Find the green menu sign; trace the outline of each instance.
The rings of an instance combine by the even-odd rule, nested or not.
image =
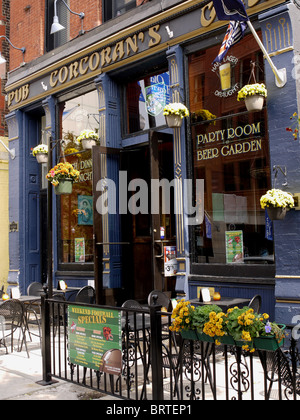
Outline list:
[[[243,231],[227,231],[226,233],[225,231],[226,243],[226,257],[227,263],[243,263],[244,254],[243,247]]]
[[[121,311],[107,309],[70,305],[68,308],[68,349],[70,362],[74,364],[79,365],[106,373],[119,375],[121,373],[122,365],[121,316]]]

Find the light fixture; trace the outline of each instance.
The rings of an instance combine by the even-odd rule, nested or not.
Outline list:
[[[6,73],[6,59],[1,55],[1,51],[0,53],[0,78],[2,79],[5,77]],[[10,45],[13,48],[21,51],[23,55],[23,61],[21,64],[22,67],[25,63],[24,57],[26,50],[26,48],[25,47],[19,48],[13,45],[11,41],[5,35],[1,35],[0,38],[5,38],[6,40]]]
[[[59,23],[59,19],[57,13],[57,0],[55,0],[54,5],[54,14],[53,23],[51,27],[51,34],[54,34],[64,29],[65,29],[65,27]],[[85,32],[83,29],[83,20],[85,16],[85,15],[83,12],[79,13],[73,12],[69,7],[67,3],[63,0],[61,0],[65,6],[66,6],[70,13],[74,14],[80,17],[82,27],[80,33],[79,31],[79,35],[83,35]]]

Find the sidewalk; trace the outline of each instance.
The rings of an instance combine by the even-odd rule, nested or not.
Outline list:
[[[61,381],[49,386],[42,386],[36,383],[42,379],[42,362],[41,351],[39,343],[34,337],[32,342],[28,342],[28,346],[30,358],[28,358],[25,349],[21,352],[17,352],[16,350],[12,353],[6,354],[5,347],[0,347],[0,400],[97,400],[104,396],[99,393],[80,386]]]
[[[15,351],[6,355],[5,347],[0,347],[0,400],[116,400],[120,401],[119,399],[104,395],[99,392],[80,386],[63,381],[57,381],[57,383],[47,386],[42,386],[36,382],[42,381],[42,359],[39,339],[33,336],[33,342],[27,341],[30,358],[28,358],[24,346],[22,352]],[[256,391],[256,399],[260,400],[264,399],[264,395],[263,391],[264,387],[262,367],[258,360],[254,360]],[[221,378],[224,374],[223,361],[221,358],[217,365],[217,377]],[[224,399],[225,388],[217,387],[218,399]],[[207,383],[207,398],[211,399],[209,395],[209,386]],[[247,392],[243,398],[246,400],[250,398]],[[149,396],[152,392],[149,388]],[[277,395],[274,395],[275,399],[277,399]],[[15,344],[18,344],[16,339]]]

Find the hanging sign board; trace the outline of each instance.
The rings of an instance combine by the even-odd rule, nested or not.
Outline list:
[[[120,375],[122,368],[121,312],[117,310],[70,305],[68,308],[68,336],[69,340],[68,347],[70,363],[106,373],[111,374]]]
[[[165,247],[164,248],[164,276],[167,277],[176,276],[178,268],[178,265],[176,255],[177,254],[176,250],[176,246],[167,246]]]

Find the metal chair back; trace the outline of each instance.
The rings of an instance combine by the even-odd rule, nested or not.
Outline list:
[[[160,305],[165,308],[169,311],[173,310],[172,309],[171,301],[167,295],[160,291],[154,290],[148,295],[148,305],[150,306],[154,304]]]
[[[254,310],[254,312],[259,313],[261,308],[262,300],[261,296],[259,295],[257,295],[253,297],[248,306]]]
[[[37,282],[34,282],[30,284],[27,289],[27,295],[30,296],[41,296],[41,295],[43,292],[43,287],[41,283]]]
[[[75,298],[75,302],[78,303],[84,303],[91,304],[95,304],[96,298],[95,289],[91,286],[86,286],[81,289],[78,292]]]

